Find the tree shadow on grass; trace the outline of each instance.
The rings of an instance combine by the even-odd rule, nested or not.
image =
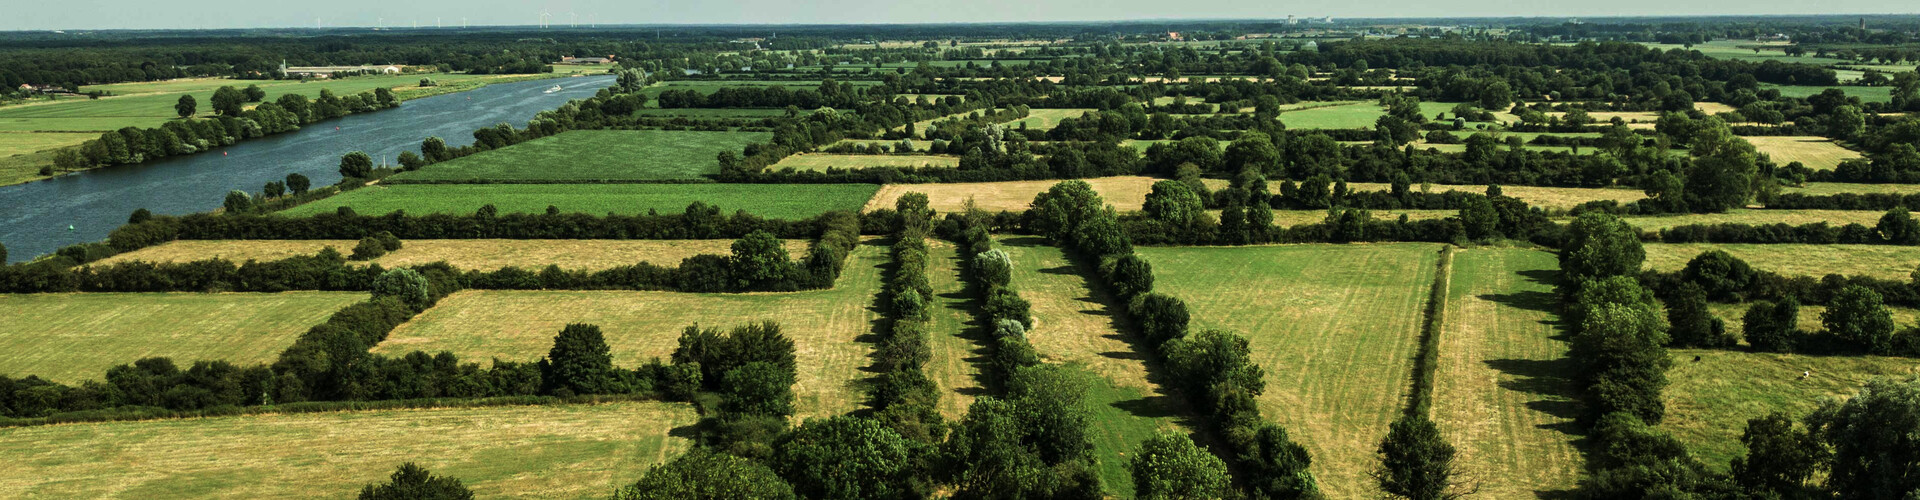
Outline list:
[[[880,290],[871,297],[871,301],[866,308],[876,318],[869,323],[869,330],[855,338],[855,342],[870,346],[867,356],[870,362],[857,370],[866,375],[848,382],[852,388],[870,394],[866,401],[851,413],[857,416],[870,416],[876,411],[875,404],[870,395],[883,370],[877,366],[884,340],[894,327],[895,319],[889,316],[890,311],[888,305],[892,299],[892,294],[886,290],[885,284],[898,270],[899,265],[889,258],[879,266],[882,278]],[[865,241],[860,245],[879,247],[878,251],[889,252],[892,244],[898,238],[888,238]]]

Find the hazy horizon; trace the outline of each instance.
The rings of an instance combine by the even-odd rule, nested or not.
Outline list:
[[[1494,1],[1468,5],[1397,1],[1307,1],[1277,7],[1271,3],[1239,0],[1198,4],[1152,0],[1058,1],[982,0],[964,3],[915,1],[893,2],[875,0],[821,1],[748,0],[728,2],[565,0],[482,0],[468,1],[426,0],[402,4],[364,0],[288,4],[218,0],[159,2],[127,0],[85,0],[63,4],[59,9],[17,10],[0,19],[0,30],[187,29],[384,27],[459,27],[464,17],[471,26],[533,26],[545,10],[550,26],[565,27],[577,20],[579,25],[756,24],[915,24],[938,23],[1176,21],[1223,19],[1283,19],[1290,14],[1304,18],[1396,18],[1754,16],[1915,14],[1915,3],[1877,0],[1836,0],[1815,5],[1777,0],[1680,2],[1633,0],[1602,3],[1565,1]]]

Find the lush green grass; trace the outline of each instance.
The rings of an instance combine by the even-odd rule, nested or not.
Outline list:
[[[1746,452],[1739,440],[1748,420],[1779,410],[1797,421],[1827,397],[1850,397],[1870,379],[1882,376],[1920,376],[1920,362],[1910,359],[1863,356],[1813,356],[1716,350],[1673,349],[1674,364],[1667,374],[1669,385],[1663,392],[1667,410],[1662,426],[1688,445],[1691,452],[1712,466],[1725,471],[1729,460]],[[1812,372],[1810,377],[1802,378],[1803,372]]]
[[[1644,267],[1660,271],[1677,271],[1683,269],[1690,260],[1709,250],[1722,250],[1749,263],[1755,269],[1769,271],[1788,276],[1809,276],[1817,278],[1830,274],[1870,276],[1881,279],[1907,281],[1920,263],[1920,247],[1894,245],[1822,245],[1800,244],[1673,244],[1650,243],[1644,246],[1647,256]]]
[[[1094,110],[1088,109],[1030,109],[1028,117],[1006,123],[1006,127],[1018,129],[1023,125],[1028,129],[1043,130],[1050,130],[1058,126],[1062,118],[1078,118]]]
[[[866,396],[855,384],[867,375],[860,368],[869,365],[874,346],[863,340],[874,332],[877,315],[873,307],[881,282],[881,267],[889,258],[885,248],[871,241],[853,253],[834,289],[787,293],[721,294],[615,291],[467,291],[454,294],[391,333],[387,340],[373,349],[374,353],[395,355],[418,350],[430,352],[451,351],[463,359],[532,361],[543,357],[552,346],[553,337],[568,323],[589,323],[602,327],[616,365],[632,368],[652,358],[668,358],[677,345],[678,334],[688,325],[725,328],[768,320],[781,322],[784,333],[796,343],[799,378],[795,386],[796,416],[804,418],[836,415],[860,408]]]
[[[1279,118],[1289,129],[1339,129],[1372,128],[1379,117],[1384,115],[1385,111],[1374,102],[1362,102],[1350,104],[1280,112]]]
[[[514,184],[462,185],[387,185],[367,187],[293,208],[280,213],[291,216],[305,216],[336,211],[337,207],[348,206],[362,214],[383,214],[398,210],[416,214],[435,213],[470,214],[483,205],[492,204],[503,213],[543,213],[549,205],[566,212],[594,214],[645,214],[650,208],[664,214],[682,212],[691,202],[700,201],[721,207],[728,214],[741,210],[771,218],[798,219],[812,217],[831,210],[858,210],[878,189],[877,185],[855,184],[814,185],[701,184]]]
[[[1368,474],[1378,463],[1374,452],[1392,420],[1402,412],[1440,244],[1365,244],[1361,245],[1297,245],[1212,248],[1150,247],[1135,250],[1154,264],[1157,290],[1184,299],[1193,310],[1194,328],[1225,328],[1248,337],[1255,361],[1266,370],[1266,390],[1258,400],[1264,416],[1285,425],[1313,455],[1313,471],[1330,498],[1360,498],[1377,492]]]
[[[960,157],[939,155],[875,155],[853,154],[809,153],[788,156],[768,169],[778,171],[790,168],[797,170],[825,171],[830,168],[849,169],[857,169],[879,167],[940,167],[953,168],[959,165]]]
[[[1753,136],[1743,138],[1755,147],[1758,152],[1768,155],[1776,164],[1783,165],[1793,162],[1801,162],[1804,166],[1816,170],[1831,170],[1844,160],[1864,157],[1860,153],[1845,148],[1830,139],[1814,136]]]
[[[690,405],[647,402],[625,402],[608,404],[291,414],[40,426],[0,429],[0,458],[10,465],[0,469],[0,489],[10,498],[351,498],[366,484],[383,483],[402,462],[415,462],[438,475],[457,477],[480,497],[600,498],[688,448],[690,441],[671,432],[692,425],[698,418]]]
[[[1481,494],[1491,498],[1547,497],[1542,493],[1571,489],[1585,462],[1574,444],[1581,426],[1573,420],[1578,414],[1577,390],[1571,380],[1577,368],[1566,356],[1568,344],[1555,311],[1559,304],[1553,288],[1558,270],[1557,258],[1550,252],[1515,248],[1473,248],[1455,253],[1440,339],[1433,416],[1451,442],[1460,450],[1460,465],[1475,472]]]
[[[390,178],[394,182],[417,181],[572,181],[694,179],[719,172],[718,154],[725,151],[738,152],[748,144],[767,142],[771,133],[752,132],[655,131],[651,130],[575,130],[428,166],[419,170],[398,174]]]
[[[301,333],[343,307],[366,298],[366,294],[347,292],[287,292],[274,294],[114,293],[0,295],[0,374],[15,377],[33,375],[67,384],[102,379],[107,368],[149,357],[171,357],[184,368],[197,360],[223,360],[243,365],[271,361]]]
[[[1894,87],[1882,86],[1872,87],[1850,86],[1838,86],[1834,87],[1799,85],[1792,86],[1768,84],[1763,83],[1760,88],[1764,89],[1769,88],[1778,89],[1784,97],[1804,98],[1821,93],[1829,88],[1841,89],[1846,95],[1859,98],[1864,102],[1879,102],[1883,103],[1891,101],[1891,91]]]

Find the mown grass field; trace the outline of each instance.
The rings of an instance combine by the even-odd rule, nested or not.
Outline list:
[[[1754,303],[1709,303],[1709,311],[1723,321],[1727,332],[1735,338],[1740,345],[1747,345],[1745,341],[1743,320],[1744,315]],[[1799,309],[1798,324],[1799,329],[1812,331],[1823,329],[1821,314],[1826,310],[1824,306],[1803,304]],[[1903,328],[1920,323],[1920,310],[1891,306],[1887,308],[1897,328]]]
[[[1920,184],[1880,184],[1807,182],[1803,186],[1783,188],[1782,193],[1797,193],[1811,195],[1823,195],[1841,193],[1855,193],[1859,194],[1876,193],[1888,193],[1907,194],[1920,193]]]
[[[430,352],[450,351],[465,359],[531,361],[543,358],[552,346],[552,338],[568,323],[589,323],[602,327],[616,365],[630,369],[654,357],[669,358],[683,329],[690,325],[725,328],[769,320],[780,322],[786,335],[796,343],[799,378],[794,388],[797,418],[826,417],[858,409],[865,401],[865,393],[855,385],[867,375],[860,369],[869,365],[873,346],[864,338],[875,333],[875,296],[881,287],[881,266],[889,259],[885,248],[871,240],[854,252],[834,289],[791,293],[714,294],[614,291],[467,291],[454,294],[391,333],[372,353],[394,355],[419,350]]]
[[[1501,189],[1504,196],[1517,198],[1535,207],[1568,209],[1587,202],[1609,200],[1624,204],[1646,198],[1644,191],[1637,189],[1540,187],[1526,186],[1509,186],[1501,185]],[[1487,190],[1487,185],[1458,185],[1432,184],[1410,186],[1412,190],[1436,193],[1456,191],[1483,195]],[[1391,185],[1383,183],[1348,183],[1349,189],[1356,191],[1391,191]]]
[[[1920,248],[1894,245],[1822,245],[1800,244],[1673,244],[1649,243],[1644,246],[1646,253],[1645,268],[1661,271],[1677,271],[1683,269],[1689,261],[1704,252],[1717,249],[1744,260],[1754,268],[1789,276],[1809,276],[1817,278],[1830,274],[1863,275],[1884,279],[1906,281],[1920,264]]]
[[[952,243],[929,239],[928,277],[935,296],[929,332],[930,361],[922,368],[941,390],[940,409],[943,416],[952,421],[961,419],[976,397],[985,393],[988,381],[982,378],[990,358],[989,332],[981,328],[977,319],[978,305],[969,287],[960,276],[961,263],[957,248]]]
[[[1186,401],[1161,389],[1164,381],[1146,361],[1155,358],[1118,316],[1125,311],[1104,289],[1096,289],[1085,277],[1094,270],[1073,264],[1062,250],[1036,236],[1000,237],[997,247],[1007,251],[1013,260],[1013,287],[1031,303],[1035,324],[1027,338],[1046,362],[1068,365],[1084,372],[1089,382],[1088,402],[1092,410],[1092,437],[1106,487],[1122,498],[1133,497],[1131,477],[1126,468],[1142,442],[1163,430],[1190,433],[1199,426]]]
[[[647,402],[626,402],[609,404],[288,414],[193,419],[53,425],[0,429],[0,455],[10,466],[0,470],[0,489],[13,498],[141,498],[145,499],[350,498],[368,483],[383,483],[402,462],[415,462],[436,474],[458,478],[482,498],[599,498],[639,478],[650,466],[667,461],[690,447],[690,440],[669,434],[698,420],[690,405]]]
[[[748,144],[767,142],[771,133],[756,132],[655,131],[651,130],[575,130],[424,167],[420,170],[400,173],[389,178],[391,182],[418,181],[574,181],[696,179],[719,172],[718,153],[730,151],[737,153]]]
[[[1732,223],[1757,225],[1762,224],[1780,223],[1795,225],[1823,222],[1837,226],[1855,222],[1872,228],[1885,213],[1881,211],[1807,210],[1737,209],[1725,213],[1713,214],[1695,214],[1621,217],[1625,221],[1642,230],[1656,230],[1683,225]]]
[[[171,357],[183,370],[197,360],[225,360],[240,366],[272,361],[301,333],[347,305],[366,299],[367,294],[351,292],[285,292],[281,293],[104,293],[0,295],[0,374],[18,378],[33,374],[57,382],[73,384],[88,380],[103,380],[106,369],[148,357]]]
[[[1328,212],[1324,210],[1274,210],[1274,226],[1289,227],[1302,224],[1320,223],[1326,220]],[[1431,220],[1457,216],[1458,210],[1431,210],[1418,209],[1414,210],[1369,210],[1374,218],[1380,220],[1397,220],[1400,216],[1405,215],[1411,220]],[[1210,211],[1217,220],[1220,215],[1220,211]]]
[[[1815,356],[1718,350],[1672,349],[1673,366],[1667,373],[1669,386],[1663,391],[1667,412],[1661,427],[1670,431],[1710,466],[1725,471],[1729,460],[1746,452],[1739,440],[1748,420],[1779,411],[1798,421],[1827,397],[1850,397],[1869,380],[1879,376],[1920,376],[1920,362],[1910,359],[1863,356]],[[1811,372],[1812,376],[1802,379],[1803,372]]]
[[[1390,422],[1402,411],[1440,244],[1368,244],[1256,246],[1224,248],[1148,247],[1135,249],[1152,263],[1156,276],[1156,290],[1182,298],[1193,310],[1194,328],[1225,328],[1249,338],[1255,362],[1266,370],[1266,391],[1259,399],[1264,416],[1287,426],[1294,437],[1313,453],[1313,472],[1330,498],[1358,498],[1378,493],[1367,473],[1377,465],[1375,451]]]
[[[1557,258],[1549,252],[1515,248],[1474,248],[1455,253],[1443,326],[1441,331],[1432,416],[1459,451],[1459,465],[1474,472],[1480,494],[1489,498],[1529,498],[1571,489],[1583,470],[1584,459],[1575,445],[1581,426],[1573,420],[1579,415],[1578,390],[1572,379],[1578,367],[1565,357],[1569,345],[1555,311],[1559,304],[1553,288],[1558,270]]]
[[[1018,129],[1023,125],[1028,129],[1037,130],[1050,130],[1058,126],[1062,118],[1078,118],[1095,110],[1089,109],[1030,109],[1028,117],[1006,123],[1006,127]]]
[[[1769,155],[1776,164],[1783,165],[1793,162],[1799,162],[1809,168],[1816,170],[1831,170],[1844,160],[1864,157],[1860,153],[1840,146],[1830,139],[1814,136],[1748,136],[1742,138],[1752,144],[1758,152]]]
[[[728,215],[740,209],[768,218],[803,219],[834,210],[857,210],[874,195],[879,186],[864,184],[780,185],[724,184],[505,184],[485,185],[463,184],[455,185],[375,185],[278,212],[287,216],[307,216],[335,211],[343,205],[365,215],[386,214],[400,209],[412,214],[438,213],[471,214],[484,205],[493,204],[502,213],[544,213],[550,205],[564,213],[607,214],[644,214],[653,209],[663,214],[681,213],[695,200],[718,206]]]
[[[954,212],[962,209],[969,199],[981,208],[990,211],[1024,211],[1029,207],[1034,197],[1062,181],[1052,180],[977,183],[912,184],[908,185],[894,184],[882,186],[866,205],[868,210],[893,207],[898,198],[908,192],[919,192],[928,195],[930,207],[942,212]],[[1153,183],[1164,179],[1140,176],[1120,176],[1083,179],[1109,204],[1122,212],[1140,210]]]
[[[1361,102],[1357,103],[1280,112],[1278,119],[1290,129],[1337,129],[1372,128],[1379,117],[1385,115],[1385,110],[1374,102]]]
[[[444,261],[463,270],[494,270],[510,266],[533,270],[555,265],[564,269],[597,270],[646,262],[669,267],[678,266],[685,258],[703,254],[730,255],[732,240],[528,240],[506,239],[455,239],[451,240],[404,240],[403,248],[370,261],[389,268],[415,266]],[[179,240],[122,254],[100,261],[101,265],[130,261],[163,262],[185,262],[219,257],[236,262],[251,260],[267,261],[314,254],[329,246],[348,256],[358,242],[353,240]],[[800,258],[807,249],[808,240],[785,240],[786,249],[795,258]]]
[[[945,167],[950,168],[958,166],[960,158],[956,156],[926,155],[870,155],[848,154],[810,153],[792,155],[771,166],[768,170],[777,171],[789,168],[800,170],[825,171],[830,168],[851,169],[858,169],[874,167]]]

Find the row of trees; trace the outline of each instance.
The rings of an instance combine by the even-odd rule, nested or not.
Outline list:
[[[187,119],[198,108],[191,96],[184,96],[175,106],[185,119],[168,122],[157,128],[127,127],[103,134],[78,146],[56,150],[53,167],[63,170],[75,170],[116,164],[136,164],[172,156],[195,154],[244,140],[297,130],[304,125],[349,114],[397,107],[399,102],[389,89],[381,88],[342,97],[322,88],[317,99],[310,100],[302,94],[284,94],[276,101],[262,104],[242,111],[244,103],[252,100],[252,95],[227,86],[215,93],[213,103],[218,115],[210,119]]]
[[[889,313],[890,323],[876,353],[874,367],[879,373],[870,383],[869,398],[876,418],[903,436],[930,443],[945,424],[938,410],[940,389],[924,371],[924,365],[933,357],[930,343],[934,296],[928,275],[929,253],[927,238],[932,229],[934,211],[928,207],[928,199],[923,193],[913,192],[901,196],[895,203],[899,222],[891,250],[893,268],[879,299]]]

